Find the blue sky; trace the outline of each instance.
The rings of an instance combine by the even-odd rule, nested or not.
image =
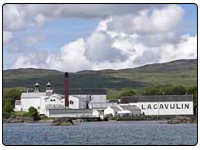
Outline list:
[[[21,31],[16,34],[19,38],[30,34],[40,34],[45,35],[45,40],[40,43],[37,44],[39,48],[40,47],[41,47],[45,49],[50,49],[54,50],[64,45],[64,44],[69,42],[75,40],[80,37],[86,37],[90,35],[97,25],[99,21],[98,19],[92,19],[88,20],[72,18],[68,18],[70,19],[64,19],[53,22],[49,22],[47,23],[43,26],[38,28],[38,27],[31,28],[24,31]]]
[[[186,28],[184,33],[188,33],[192,35],[195,35],[197,32],[197,6],[194,4],[183,4],[179,5],[184,9],[185,14],[184,15],[184,20],[186,21],[184,21],[186,25]]]
[[[155,63],[169,61],[179,59],[196,58],[196,45],[191,46],[195,41],[197,30],[197,10],[196,5],[192,4],[166,5],[156,6],[158,5],[131,5],[127,6],[119,5],[101,6],[97,5],[93,6],[83,5],[79,6],[75,5],[62,5],[56,6],[42,5],[38,6],[14,5],[9,4],[4,7],[4,34],[3,57],[4,69],[27,67],[53,69],[57,69],[63,71],[67,71],[65,66],[69,66],[68,70],[74,72],[86,69],[118,69],[135,67],[151,63]],[[135,61],[141,57],[144,57],[148,54],[153,57],[148,57],[148,61]],[[76,56],[81,60],[73,62],[72,57]],[[45,9],[53,6],[54,12],[49,9]],[[164,56],[170,52],[170,57]],[[191,51],[183,50],[188,47]],[[178,56],[181,51],[184,51],[182,55]],[[163,49],[167,45],[169,49]],[[120,58],[128,58],[126,60]],[[112,57],[117,59],[111,59]],[[39,58],[34,58],[35,56]]]

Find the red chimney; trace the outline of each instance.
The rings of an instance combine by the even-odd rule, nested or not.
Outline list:
[[[69,73],[65,72],[65,106],[69,106],[69,96],[68,83],[68,74]]]

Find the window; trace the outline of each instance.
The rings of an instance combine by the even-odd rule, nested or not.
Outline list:
[[[70,104],[73,104],[74,102],[70,100]]]

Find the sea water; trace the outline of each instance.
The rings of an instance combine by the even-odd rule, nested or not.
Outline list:
[[[192,123],[184,124],[167,124],[166,122],[154,121],[109,121],[107,122],[85,122],[78,125],[68,126],[51,126],[50,123],[17,123],[3,124],[3,144],[8,145],[195,145],[197,142],[197,124],[190,124]]]

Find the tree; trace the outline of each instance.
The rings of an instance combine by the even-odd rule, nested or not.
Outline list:
[[[165,86],[161,85],[157,85],[157,86],[150,87],[145,89],[143,93],[141,94],[146,95],[162,95],[164,92],[163,88],[164,89],[163,87]]]
[[[136,95],[136,92],[134,90],[130,89],[126,89],[122,91],[120,95],[121,96],[131,96]]]
[[[186,90],[185,87],[184,87],[180,85],[173,86],[171,85],[157,85],[159,86],[155,86],[148,88],[146,88],[142,94],[145,95],[182,95],[186,94]]]
[[[171,91],[171,94],[169,95],[185,95],[186,94],[186,90],[183,86],[179,85],[178,86],[174,86]]]
[[[11,112],[12,113],[14,108],[12,104],[11,106],[11,101],[9,100],[3,100],[3,118],[9,118],[11,116]]]
[[[3,112],[8,113],[9,113],[13,112],[13,108],[14,108],[12,105],[10,100],[4,100],[3,105]]]
[[[192,86],[194,87],[189,87],[187,90],[187,94],[192,95],[193,95],[194,101],[194,112],[197,113],[196,110],[196,108],[199,106],[197,105],[198,95],[197,96],[198,91],[197,86]]]
[[[15,101],[16,99],[20,99],[22,91],[18,88],[13,88],[15,89],[10,89],[7,91],[3,93],[3,99],[10,100],[11,101],[11,105],[15,106],[13,105],[15,105]]]
[[[30,117],[34,118],[32,119],[35,120],[39,120],[40,119],[37,109],[33,108],[35,107],[31,107],[28,109]]]

